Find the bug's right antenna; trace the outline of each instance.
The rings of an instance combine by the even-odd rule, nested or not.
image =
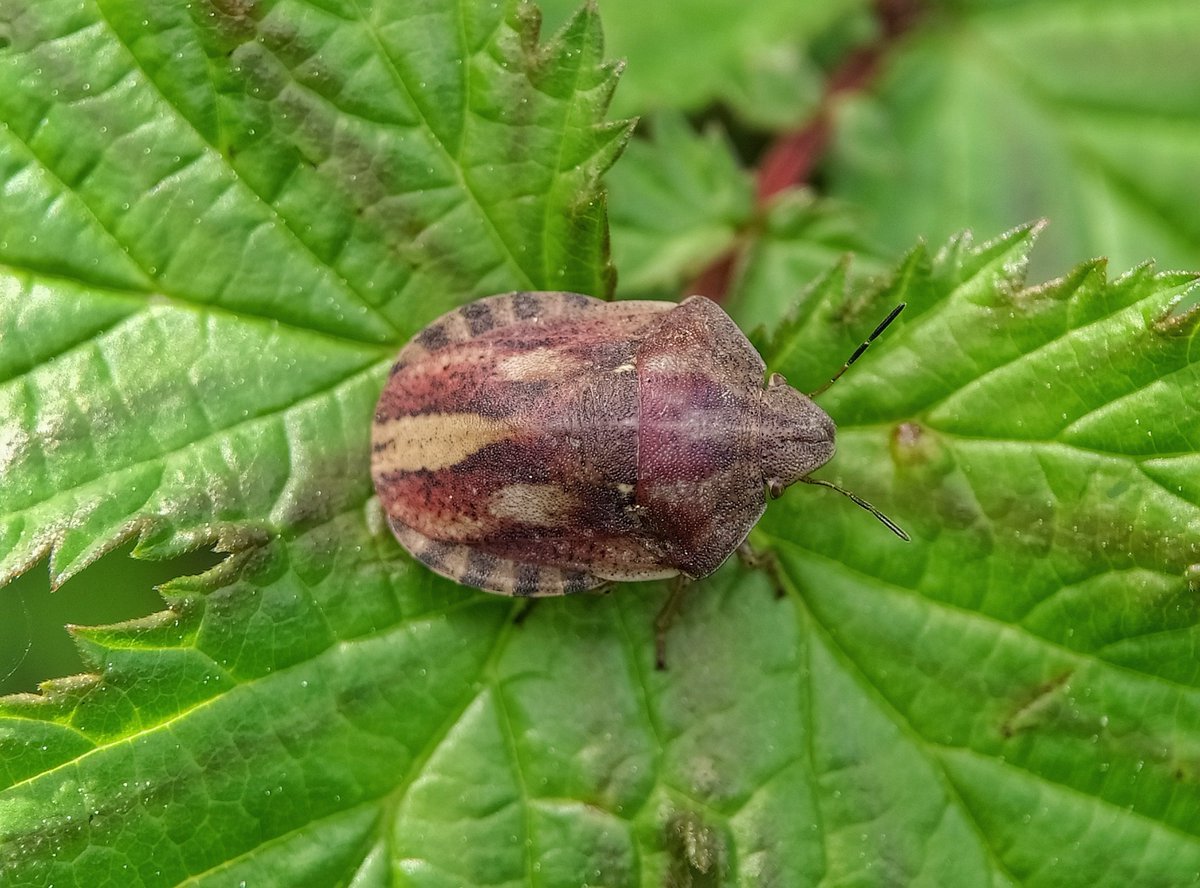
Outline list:
[[[810,399],[820,395],[836,382],[862,355],[875,339],[879,337],[883,332],[896,318],[905,307],[907,303],[899,303],[864,341],[860,344],[849,358],[830,380],[809,395]]]
[[[807,477],[799,479],[805,483],[826,487],[839,492],[873,515],[890,530],[900,538],[907,542],[911,541],[910,536],[891,519],[878,509],[857,495],[829,481]]]

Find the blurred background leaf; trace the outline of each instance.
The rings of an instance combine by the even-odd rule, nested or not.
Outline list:
[[[655,235],[638,223],[645,210],[642,199],[682,181],[705,182],[719,166],[741,163],[776,195],[778,163],[790,174],[786,186],[812,188],[817,213],[848,215],[856,237],[842,247],[891,262],[920,238],[936,244],[966,228],[986,236],[1041,218],[1049,220],[1030,269],[1034,280],[1046,280],[1084,258],[1104,256],[1121,269],[1151,258],[1166,268],[1200,268],[1200,216],[1194,172],[1200,165],[1200,6],[1187,0],[1157,0],[1133,5],[1110,0],[972,2],[889,0],[756,5],[751,13],[723,0],[694,0],[648,14],[638,3],[602,2],[610,54],[629,61],[618,97],[623,112],[646,115],[650,139],[629,154],[611,175],[615,257],[620,270],[640,290],[647,255],[662,257],[654,282],[681,293],[696,287],[698,257],[680,265],[670,282],[661,275],[661,264],[680,254],[680,227]],[[763,204],[757,224],[742,210],[731,218],[727,184],[708,192],[708,205],[689,199],[674,206],[691,214],[686,227],[711,234],[715,223],[738,223],[723,242],[735,241],[736,232],[778,227],[771,201]],[[729,85],[752,83],[781,54],[796,58],[788,84],[794,116],[777,115]],[[791,246],[822,254],[830,246],[825,228],[790,237]],[[680,111],[706,123],[690,134],[696,149],[686,149],[669,115]],[[752,237],[726,257],[736,269],[741,250],[758,248]],[[571,3],[550,2],[551,17],[564,16]],[[720,51],[707,48],[712,40],[729,43]]]

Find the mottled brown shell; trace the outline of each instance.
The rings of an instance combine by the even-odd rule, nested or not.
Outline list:
[[[834,423],[808,399],[775,378],[764,388],[765,364],[725,311],[701,296],[681,302],[608,302],[564,292],[516,292],[474,301],[430,324],[401,351],[378,404],[373,431],[372,476],[391,528],[404,548],[435,571],[467,585],[515,595],[553,595],[586,590],[608,581],[709,575],[739,546],[764,510],[767,486],[785,487],[825,463],[833,453]]]

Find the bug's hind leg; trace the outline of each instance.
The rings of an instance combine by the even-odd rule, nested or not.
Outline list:
[[[522,602],[512,619],[512,624],[517,627],[521,627],[530,615],[540,600],[536,598],[528,598]]]
[[[680,574],[670,582],[671,589],[665,602],[654,620],[655,636],[656,669],[661,671],[666,669],[666,634],[674,622],[678,615],[684,595],[691,583],[691,579]]]
[[[531,614],[541,599],[537,597],[529,597],[522,604],[514,616],[512,621],[515,626],[521,626]],[[584,591],[588,594],[599,596],[606,596],[612,592],[612,582],[605,581],[600,585]]]

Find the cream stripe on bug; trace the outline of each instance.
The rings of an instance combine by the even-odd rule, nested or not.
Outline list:
[[[422,470],[433,471],[457,464],[486,446],[509,438],[515,431],[510,422],[486,418],[476,413],[458,413],[408,416],[376,422],[373,435],[373,469],[378,475],[401,471],[410,472]]]

